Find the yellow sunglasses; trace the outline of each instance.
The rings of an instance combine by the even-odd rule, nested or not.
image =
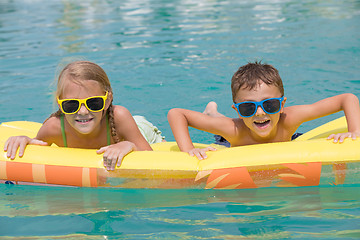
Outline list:
[[[83,99],[62,99],[60,100],[57,96],[57,101],[60,107],[61,111],[65,114],[74,114],[79,111],[82,104],[84,104],[87,109],[92,112],[98,112],[102,111],[105,107],[105,103],[108,96],[108,92],[106,92],[105,96],[95,96]]]

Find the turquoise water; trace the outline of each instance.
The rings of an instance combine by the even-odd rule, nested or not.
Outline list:
[[[109,75],[115,95],[114,103],[125,106],[135,115],[143,115],[161,129],[168,141],[174,140],[166,119],[167,111],[173,107],[181,107],[202,111],[208,101],[216,101],[221,112],[232,117],[237,117],[231,108],[230,78],[239,66],[254,60],[261,60],[274,65],[282,76],[289,105],[310,103],[340,93],[351,92],[360,97],[360,30],[360,1],[263,1],[210,0],[190,1],[141,0],[121,1],[56,1],[0,0],[0,122],[22,120],[42,122],[54,109],[51,84],[58,64],[64,57],[85,58],[102,66]],[[1,185],[0,237],[59,238],[113,239],[117,238],[132,239],[152,238],[159,239],[275,239],[298,238],[347,239],[360,237],[360,186],[351,186],[330,188],[270,189],[233,191],[123,190],[48,188]],[[342,115],[338,114],[307,123],[300,127],[299,133]],[[195,142],[212,142],[212,135],[194,130],[190,131]]]
[[[230,191],[200,190],[122,190],[36,187],[14,186],[1,185],[0,228],[1,236],[19,237],[24,236],[37,236],[33,239],[50,239],[60,236],[67,239],[220,239],[349,239],[359,238],[360,234],[359,222],[360,208],[360,186],[330,187],[317,188],[317,187],[283,189],[272,188],[253,190]]]

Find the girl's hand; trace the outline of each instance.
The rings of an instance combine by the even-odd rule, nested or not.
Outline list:
[[[349,132],[345,133],[332,134],[327,138],[328,140],[333,139],[334,139],[333,142],[336,143],[338,142],[341,143],[343,142],[345,138],[352,138],[354,141],[358,136],[359,138],[360,134],[359,132]]]
[[[200,160],[206,159],[207,157],[206,152],[209,151],[216,151],[217,149],[213,147],[209,146],[210,147],[202,148],[193,148],[192,150],[188,151],[189,155],[191,156],[195,156]]]
[[[7,157],[10,158],[11,158],[11,160],[15,159],[17,150],[19,149],[19,157],[22,157],[24,153],[25,149],[28,144],[36,145],[40,145],[45,146],[49,144],[45,142],[37,139],[33,139],[26,136],[12,136],[14,137],[11,137],[5,142],[4,147],[4,151],[7,152]]]
[[[137,149],[134,143],[127,141],[123,141],[118,143],[103,147],[98,150],[97,151],[98,154],[104,153],[103,155],[104,167],[108,170],[114,170],[115,168],[116,162],[118,167],[119,165],[120,167],[123,157],[124,157],[129,153]]]

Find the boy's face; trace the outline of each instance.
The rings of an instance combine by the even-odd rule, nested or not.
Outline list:
[[[280,119],[280,115],[283,111],[283,106],[287,98],[285,98],[281,105],[281,109],[278,113],[272,114],[267,113],[259,106],[256,111],[254,115],[250,117],[240,117],[243,121],[250,131],[250,133],[254,139],[260,141],[264,141],[269,140],[275,137],[277,132],[277,125]],[[241,88],[238,92],[235,99],[235,103],[239,103],[247,101],[252,101],[259,102],[265,99],[274,98],[278,98],[282,97],[280,91],[276,86],[272,85],[268,85],[262,82],[259,86],[251,90],[245,88]]]

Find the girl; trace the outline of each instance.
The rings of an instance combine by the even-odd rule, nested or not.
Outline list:
[[[19,149],[19,157],[23,156],[26,144],[45,145],[57,144],[57,146],[66,147],[96,149],[98,154],[104,153],[103,155],[104,165],[107,170],[114,170],[116,164],[120,166],[123,157],[132,151],[137,150],[152,150],[149,144],[145,139],[139,130],[131,114],[125,107],[112,105],[113,95],[109,79],[103,69],[94,63],[86,61],[77,61],[69,64],[60,72],[57,84],[56,96],[59,110],[51,115],[44,123],[38,132],[36,137],[32,139],[26,136],[18,136],[10,137],[6,142],[3,149],[8,152],[6,157],[15,158],[17,149]]]

